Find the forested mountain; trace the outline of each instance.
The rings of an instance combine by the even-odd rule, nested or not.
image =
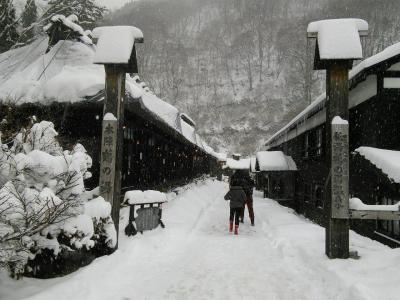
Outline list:
[[[142,29],[145,35],[145,44],[138,46],[141,78],[145,80],[156,94],[191,115],[196,120],[201,133],[214,148],[249,154],[262,147],[265,140],[311,101],[324,88],[324,74],[311,71],[313,45],[309,44],[307,53],[306,27],[310,21],[326,18],[361,17],[370,23],[370,35],[365,40],[365,56],[369,56],[398,41],[400,36],[400,1],[396,0],[224,0],[137,0],[110,14],[99,24],[98,20],[104,11],[102,7],[93,5],[94,0],[37,0],[33,1],[19,0],[5,0],[2,7],[8,7],[0,18],[0,23],[14,18],[13,26],[1,33],[8,38],[3,40],[4,52],[13,44],[29,43],[32,35],[42,31],[39,27],[45,25],[52,12],[68,14],[75,12],[86,30],[97,25],[133,25]],[[307,87],[310,82],[307,72],[311,72],[312,94],[310,98]],[[16,14],[15,18],[10,4],[14,3]],[[20,37],[15,36],[16,29]],[[31,5],[36,2],[37,8]]]
[[[366,19],[370,25],[370,35],[365,41],[367,57],[400,39],[400,2],[395,0],[284,0],[280,1],[270,0],[144,0],[131,3],[109,16],[104,22],[108,24],[126,24],[138,26],[145,32],[145,43],[139,47],[142,80],[148,81],[155,93],[192,115],[198,122],[200,129],[212,146],[248,153],[261,146],[268,137],[308,103],[306,95],[306,70],[312,63],[307,64],[306,26],[310,21],[323,18],[358,17]],[[324,77],[313,72],[313,97],[322,90]]]

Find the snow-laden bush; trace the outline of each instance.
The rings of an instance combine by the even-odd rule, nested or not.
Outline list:
[[[24,273],[26,264],[44,249],[51,250],[55,258],[62,250],[71,251],[82,249],[90,250],[100,241],[111,248],[115,247],[116,237],[115,228],[110,216],[112,206],[103,199],[85,191],[84,180],[90,178],[91,174],[88,170],[92,164],[91,158],[81,144],[76,144],[72,151],[63,151],[56,139],[57,134],[51,122],[42,121],[34,124],[28,129],[22,129],[15,137],[11,147],[0,144],[0,265],[7,266],[14,276]]]

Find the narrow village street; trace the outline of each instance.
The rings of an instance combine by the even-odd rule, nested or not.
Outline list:
[[[399,252],[351,232],[351,247],[358,250],[361,256],[361,260],[329,260],[324,253],[324,229],[297,215],[291,210],[281,206],[272,200],[261,198],[261,193],[255,192],[256,227],[250,227],[247,215],[236,236],[228,234],[228,203],[222,199],[229,186],[218,181],[207,180],[181,189],[178,196],[165,205],[163,220],[167,227],[128,238],[123,234],[128,212],[123,210],[119,251],[110,256],[99,258],[90,265],[64,278],[48,280],[24,279],[20,281],[14,281],[3,276],[0,280],[0,299],[36,299],[40,300],[55,299],[122,299],[285,299],[375,299],[385,291],[385,299],[396,299],[396,282],[397,266],[394,262],[399,259]],[[387,278],[384,282],[379,278]]]

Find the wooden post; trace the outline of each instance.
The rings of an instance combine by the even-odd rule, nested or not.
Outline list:
[[[117,233],[117,240],[118,242],[119,222],[119,215],[121,196],[122,162],[123,160],[123,137],[124,115],[124,105],[126,73],[138,73],[135,43],[143,43],[143,34],[140,29],[130,26],[106,26],[93,29],[93,37],[98,38],[96,54],[93,59],[93,63],[104,65],[106,74],[105,83],[104,118],[101,149],[100,190],[100,195],[112,204],[112,217]],[[132,50],[128,51],[114,45],[120,45],[120,41],[124,41],[123,45]],[[107,158],[111,152],[112,158]],[[109,131],[113,129],[112,133]]]
[[[354,60],[362,58],[362,49],[360,37],[368,34],[368,23],[360,19],[335,19],[333,20],[323,20],[310,23],[307,29],[308,38],[317,39],[315,50],[314,65],[314,70],[326,70],[326,156],[329,173],[327,180],[325,209],[326,225],[326,253],[329,258],[349,258],[349,201],[348,197],[349,191],[349,131],[348,126],[349,114],[348,110],[349,102],[349,94],[348,71],[352,66]],[[340,117],[341,122],[336,122],[332,127],[332,121],[336,116]]]
[[[121,193],[122,162],[123,148],[124,97],[125,93],[125,84],[126,74],[124,69],[116,65],[105,65],[106,75],[106,86],[104,108],[104,114],[102,138],[101,153],[100,194],[105,200],[111,203],[112,207],[112,217],[118,236],[119,222],[119,216]]]
[[[334,63],[327,68],[327,97],[326,126],[327,142],[326,146],[327,152],[327,162],[331,176],[326,195],[326,255],[330,258],[349,258],[349,228],[348,205],[348,187],[349,181],[348,168],[349,153],[348,130],[348,125],[332,125],[332,121],[334,117],[338,116],[345,120],[348,120],[348,96],[349,92],[348,85],[348,67],[346,63]]]

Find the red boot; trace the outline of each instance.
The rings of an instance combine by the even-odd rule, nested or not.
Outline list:
[[[239,226],[237,225],[235,225],[235,227],[234,234],[237,235],[238,235],[238,230]]]
[[[233,222],[230,222],[229,225],[229,233],[232,233],[233,229]]]

